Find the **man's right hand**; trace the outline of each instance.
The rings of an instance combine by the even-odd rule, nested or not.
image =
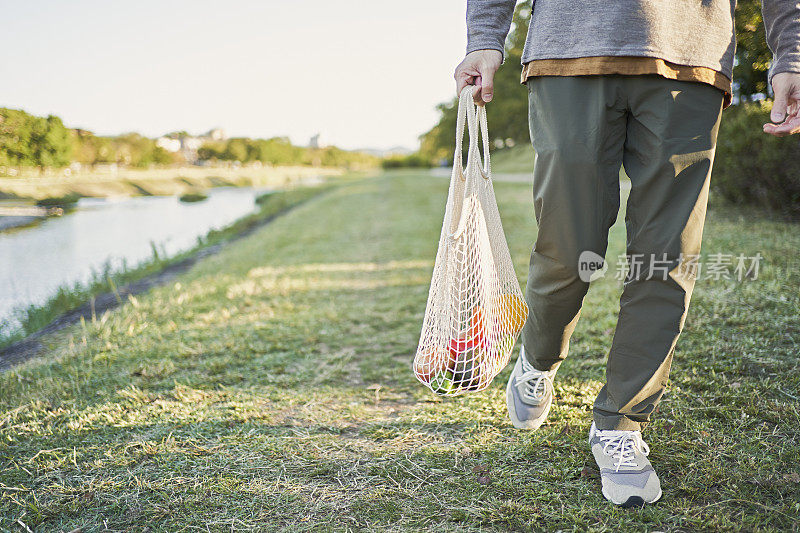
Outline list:
[[[461,94],[462,89],[469,85],[474,85],[473,98],[476,104],[481,105],[491,101],[493,96],[493,78],[502,63],[502,53],[497,50],[477,50],[468,54],[456,69],[454,75],[457,85],[457,94]]]

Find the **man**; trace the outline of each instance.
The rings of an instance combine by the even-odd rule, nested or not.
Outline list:
[[[597,267],[606,253],[608,232],[619,210],[619,171],[622,164],[631,182],[626,218],[629,271],[622,294],[617,325],[608,357],[605,384],[595,401],[589,444],[600,469],[603,495],[617,505],[630,506],[655,502],[662,494],[658,477],[647,458],[649,450],[640,433],[663,394],[677,338],[683,326],[694,283],[692,260],[699,253],[716,139],[722,108],[730,103],[735,40],[733,19],[736,0],[623,0],[611,3],[582,0],[534,0],[523,60],[523,80],[528,87],[530,132],[536,155],[534,170],[534,208],[539,231],[531,256],[526,298],[531,312],[523,330],[521,351],[507,387],[507,402],[512,423],[518,428],[537,429],[546,419],[552,402],[554,377],[566,354],[588,286],[587,257]],[[763,126],[764,132],[779,136],[800,132],[800,3],[787,0],[762,0],[767,39],[774,56],[769,75],[775,98],[770,123]],[[468,45],[466,58],[455,70],[458,90],[473,84],[476,103],[493,100],[493,78],[503,59],[504,42],[511,22],[516,0],[467,0]]]

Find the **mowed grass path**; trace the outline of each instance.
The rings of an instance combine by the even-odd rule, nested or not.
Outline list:
[[[422,318],[447,187],[446,180],[413,173],[400,173],[342,186],[307,203],[193,268],[178,281],[53,338],[49,355],[0,376],[0,530],[164,531],[225,530],[348,531],[366,530],[495,531],[520,530],[796,530],[800,513],[800,384],[798,309],[800,231],[793,225],[771,221],[755,213],[710,213],[703,252],[765,256],[757,281],[701,280],[673,368],[672,380],[656,420],[646,432],[665,491],[663,501],[642,510],[620,510],[603,501],[586,441],[593,399],[601,384],[621,287],[612,274],[592,285],[573,343],[571,356],[558,375],[556,403],[548,424],[534,434],[514,430],[507,417],[503,390],[510,366],[485,393],[440,401],[415,381],[410,368]],[[535,229],[528,185],[498,182],[496,188],[517,271],[523,281]],[[615,259],[624,249],[624,226],[614,227],[609,256]]]

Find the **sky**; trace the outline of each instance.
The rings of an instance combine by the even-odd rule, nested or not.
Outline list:
[[[322,142],[348,148],[418,147],[418,136],[437,123],[436,105],[456,96],[452,73],[466,48],[465,0],[225,0],[138,0],[134,3],[93,0],[55,1],[35,0],[27,2],[0,0],[3,23],[2,48],[0,52],[0,107],[20,108],[37,115],[58,114],[66,125],[108,135],[134,131],[153,137],[181,129],[196,134],[221,126],[231,136],[269,137],[288,136],[295,144],[306,145],[313,134],[320,133]]]

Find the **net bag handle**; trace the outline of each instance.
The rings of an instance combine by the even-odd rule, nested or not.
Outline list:
[[[468,193],[476,190],[479,186],[489,184],[491,176],[488,129],[485,106],[475,106],[472,91],[474,86],[466,86],[462,91],[459,98],[456,131],[456,146],[454,156],[453,173],[451,179],[451,193],[454,197],[448,201],[462,202]],[[460,208],[456,211],[458,218],[458,222],[454,230],[447,235],[450,241],[458,239],[465,229],[466,218]],[[466,169],[463,167],[462,154],[465,123],[469,134],[469,144]],[[482,162],[478,144],[478,134],[481,138],[483,145],[483,154]],[[485,179],[476,182],[478,173]],[[451,220],[451,229],[453,225]]]
[[[456,146],[454,156],[454,166],[463,182],[472,173],[468,172],[476,163],[479,170],[485,179],[490,179],[491,173],[488,128],[485,106],[476,106],[473,99],[473,92],[474,86],[468,85],[461,91],[458,104],[458,111],[456,129]],[[465,122],[469,136],[469,144],[467,158],[467,169],[463,167],[462,155],[464,130]],[[478,135],[482,141],[482,155],[478,149]]]

